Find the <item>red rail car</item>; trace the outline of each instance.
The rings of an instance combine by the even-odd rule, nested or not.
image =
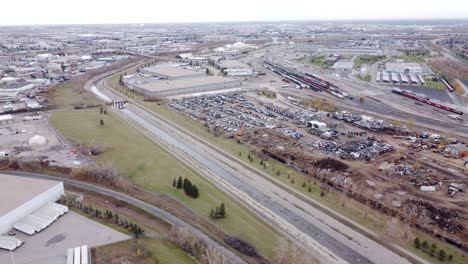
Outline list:
[[[451,112],[456,114],[463,115],[463,112],[447,106],[437,103],[433,102],[428,99],[423,98],[415,95],[411,93],[407,92],[397,88],[393,88],[392,92],[406,97],[435,107]]]

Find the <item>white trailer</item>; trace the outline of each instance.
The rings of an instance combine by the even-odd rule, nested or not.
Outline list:
[[[75,247],[74,250],[74,264],[81,264],[81,248],[79,247]]]

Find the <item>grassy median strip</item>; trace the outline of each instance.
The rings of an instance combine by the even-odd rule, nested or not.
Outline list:
[[[273,256],[275,246],[280,236],[262,221],[234,202],[230,198],[156,144],[151,141],[121,119],[109,111],[106,115],[101,115],[98,108],[89,110],[71,110],[54,112],[50,118],[55,127],[72,143],[98,147],[104,151],[94,159],[103,163],[111,163],[118,169],[127,173],[136,184],[152,192],[170,194],[202,216],[208,217],[211,209],[224,202],[228,217],[216,220],[217,224],[227,232],[251,243],[263,254],[269,257]],[[200,191],[200,197],[196,199],[191,198],[172,186],[173,180],[179,176],[190,179],[192,183],[196,184]]]

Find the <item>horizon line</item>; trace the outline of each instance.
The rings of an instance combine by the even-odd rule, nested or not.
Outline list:
[[[31,24],[0,24],[0,27],[9,27],[32,26],[84,26],[111,25],[146,25],[169,24],[196,24],[219,23],[227,24],[234,23],[269,23],[292,22],[370,22],[374,21],[385,22],[394,22],[399,21],[403,22],[432,21],[454,21],[467,21],[468,23],[468,18],[446,18],[440,17],[442,18],[384,18],[380,19],[376,18],[348,18],[340,19],[336,18],[324,19],[289,19],[267,20],[259,20],[219,21],[214,20],[212,21],[181,21],[177,22],[171,21],[149,22],[115,22],[81,23],[57,23],[49,24],[45,23]]]

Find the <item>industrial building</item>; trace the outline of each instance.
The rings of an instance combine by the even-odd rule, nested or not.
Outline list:
[[[176,80],[192,78],[205,76],[207,74],[204,72],[200,72],[183,68],[176,65],[160,65],[145,68],[140,70],[140,74],[146,74],[155,77],[168,80]]]
[[[354,62],[350,61],[338,61],[333,65],[333,69],[338,70],[343,70],[352,71],[354,66]]]
[[[220,60],[214,64],[227,76],[252,76],[254,72],[253,68],[250,66],[248,64],[232,60]]]
[[[386,63],[386,71],[391,72],[403,73],[407,74],[409,73],[413,74],[422,75],[422,68],[420,64],[416,63]]]
[[[40,209],[57,200],[64,194],[64,187],[62,182],[35,179],[11,176],[7,175],[0,175],[1,182],[0,187],[0,234],[6,233],[12,229],[14,225]]]
[[[352,71],[352,70],[354,66],[354,62],[348,61],[339,61],[335,63],[332,68],[336,71],[336,73],[340,75],[341,76],[346,77],[353,72]]]
[[[173,96],[177,95],[195,93],[234,88],[241,86],[241,82],[235,79],[227,78],[216,76],[205,76],[207,77],[191,78],[187,78],[175,80],[162,80],[150,83],[143,84],[139,85],[133,85],[129,88],[136,90],[138,92],[148,96],[155,97],[160,97]]]
[[[383,53],[382,49],[374,48],[321,48],[317,50],[317,52],[323,54],[330,54],[351,55],[368,55],[379,56],[383,55]]]

